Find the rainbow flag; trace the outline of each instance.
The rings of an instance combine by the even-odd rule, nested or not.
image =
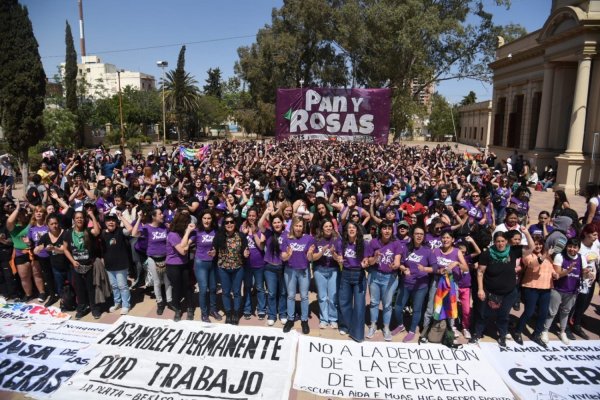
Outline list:
[[[443,320],[449,318],[458,318],[457,295],[457,286],[451,273],[450,274],[446,274],[439,279],[438,285],[434,299],[434,309],[433,318],[436,320]]]
[[[201,160],[205,158],[208,153],[210,149],[210,144],[199,149],[187,148],[183,146],[179,146],[179,163],[181,164],[184,158],[190,160],[196,159]]]

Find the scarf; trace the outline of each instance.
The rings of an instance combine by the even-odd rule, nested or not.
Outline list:
[[[510,251],[510,247],[508,244],[503,252],[496,249],[495,245],[494,245],[489,248],[489,253],[492,259],[495,261],[503,262],[503,263],[508,261],[508,256]]]
[[[83,251],[85,247],[84,238],[84,236],[85,232],[76,232],[73,228],[72,233],[72,241],[75,248],[79,251]]]

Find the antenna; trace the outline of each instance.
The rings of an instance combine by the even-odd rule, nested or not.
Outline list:
[[[86,56],[85,43],[84,31],[83,14],[83,10],[82,1],[84,0],[78,0],[79,18],[80,42],[81,53],[82,59],[82,64],[84,61],[84,57]]]

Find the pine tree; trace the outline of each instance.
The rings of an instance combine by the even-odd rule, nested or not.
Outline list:
[[[43,120],[44,100],[46,89],[46,78],[39,54],[37,41],[34,36],[31,22],[28,16],[28,9],[20,5],[17,0],[1,0],[0,5],[0,67],[0,121],[10,148],[18,154],[22,163],[23,184],[27,184],[28,170],[28,148],[38,143],[45,135]]]
[[[70,24],[66,20],[65,37],[66,51],[64,75],[65,95],[65,102],[66,108],[74,114],[78,115],[77,83],[77,54],[75,48]],[[79,126],[75,129],[82,133],[76,138],[80,146],[83,142],[83,137],[82,135],[83,129],[79,129],[82,124],[78,123]]]
[[[220,68],[214,68],[216,69],[209,68],[208,72],[208,77],[205,81],[207,84],[203,86],[204,94],[210,96],[216,97],[220,100],[222,99],[223,85],[221,78],[221,73]]]

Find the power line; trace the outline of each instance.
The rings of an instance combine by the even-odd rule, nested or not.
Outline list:
[[[134,51],[155,49],[162,48],[172,47],[186,45],[190,45],[224,41],[238,39],[256,37],[256,33],[252,35],[248,35],[220,38],[197,41],[182,43],[160,45],[143,47],[124,49],[102,51],[92,52],[87,53],[94,54],[105,54],[125,52]],[[41,57],[42,59],[49,58],[64,58],[64,55],[54,55],[52,56],[45,56]]]

